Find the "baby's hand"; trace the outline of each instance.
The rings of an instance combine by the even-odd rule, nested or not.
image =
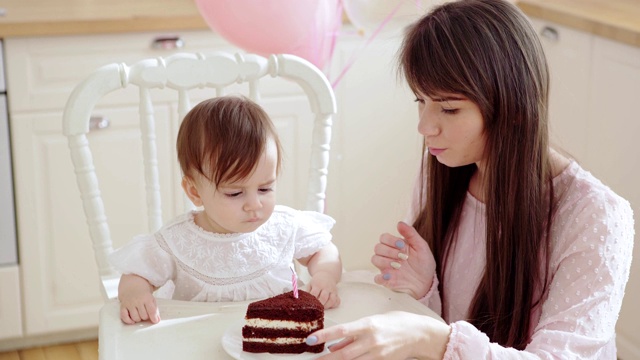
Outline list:
[[[136,275],[122,275],[119,286],[120,313],[120,317],[123,322],[127,324],[134,324],[138,322],[149,320],[153,323],[158,323],[160,319],[159,311],[157,306],[155,297],[153,295],[154,287],[145,279]]]
[[[313,295],[324,305],[325,309],[330,309],[339,306],[340,300],[338,293],[337,284],[334,279],[330,274],[322,272],[316,272],[311,279],[308,285],[308,292]]]

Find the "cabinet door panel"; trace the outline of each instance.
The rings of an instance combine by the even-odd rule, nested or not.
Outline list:
[[[552,144],[579,160],[583,160],[586,153],[587,124],[589,113],[589,92],[592,43],[593,36],[589,34],[562,26],[537,19],[532,19],[532,24],[538,33],[548,61],[550,74],[549,118],[550,135]]]
[[[593,75],[593,83],[591,87],[592,108],[587,164],[588,168],[607,185],[631,203],[635,214],[635,224],[636,240],[640,231],[640,222],[638,218],[640,211],[640,189],[637,184],[640,177],[640,157],[638,157],[638,134],[640,134],[640,116],[637,110],[637,105],[640,101],[640,49],[598,37],[594,41]],[[630,278],[626,290],[622,309],[617,325],[617,335],[620,359],[634,359],[640,357],[640,337],[637,330],[640,319],[640,312],[637,305],[640,301],[640,262],[632,261]],[[640,259],[640,247],[635,245],[633,259]]]
[[[7,266],[5,267],[0,267],[0,325],[0,340],[20,337],[23,335],[21,313],[21,300],[19,278],[19,271],[18,266]]]
[[[283,149],[283,164],[277,187],[277,203],[289,206],[298,209],[303,209],[306,205],[307,184],[310,161],[311,139],[314,118],[312,114],[306,97],[300,96],[296,97],[288,97],[263,99],[262,104],[273,121],[278,133]]]
[[[98,310],[103,302],[99,292],[97,272],[87,226],[84,217],[66,141],[61,132],[61,113],[19,115],[12,118],[13,149],[16,183],[18,226],[20,237],[20,259],[23,271],[23,285],[25,312],[25,333],[31,335],[96,326]],[[89,134],[93,143],[95,168],[102,180],[101,185],[107,216],[113,223],[111,234],[117,247],[129,239],[133,234],[146,232],[145,191],[140,185],[143,172],[139,158],[131,154],[140,153],[140,137],[137,128],[137,108],[112,109],[105,108],[100,111],[112,121],[110,127]],[[170,141],[169,122],[163,111],[157,114],[158,122],[159,164],[170,164],[168,145]],[[166,199],[173,199],[171,193],[175,187],[170,170],[161,170],[161,185]],[[173,216],[174,204],[167,202],[163,205],[166,217]]]

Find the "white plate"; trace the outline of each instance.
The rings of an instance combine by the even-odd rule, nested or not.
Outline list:
[[[235,322],[227,328],[222,338],[222,347],[229,355],[238,360],[261,360],[280,359],[285,358],[295,360],[308,360],[317,358],[321,355],[329,353],[329,351],[326,346],[323,352],[319,353],[310,353],[308,352],[300,354],[282,354],[254,353],[244,352],[242,349],[242,328],[246,321],[243,319],[240,321]],[[326,318],[325,317],[324,326],[327,327],[332,326],[337,323]]]

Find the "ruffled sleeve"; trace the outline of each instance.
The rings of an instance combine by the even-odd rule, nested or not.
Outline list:
[[[163,285],[173,278],[175,273],[175,265],[170,255],[160,247],[155,237],[160,235],[141,235],[134,238],[122,247],[110,254],[108,259],[112,266],[118,271],[123,274],[134,274],[142,277],[148,280],[154,286],[159,287]]]
[[[331,242],[332,236],[330,231],[335,224],[335,220],[329,216],[324,214],[312,211],[298,211],[296,218],[298,225],[295,237],[295,248],[294,257],[297,259],[309,256],[316,252]]]

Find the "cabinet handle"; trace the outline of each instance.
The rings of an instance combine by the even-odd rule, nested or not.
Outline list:
[[[165,50],[169,50],[180,49],[184,47],[184,41],[178,36],[167,36],[165,37],[156,37],[153,41],[151,45],[152,49]]]
[[[89,127],[90,131],[97,130],[99,130],[107,128],[110,126],[110,119],[104,116],[91,116],[90,118],[90,122]]]
[[[557,42],[559,39],[559,35],[558,31],[554,28],[547,26],[545,26],[541,31],[541,36],[553,42]]]

